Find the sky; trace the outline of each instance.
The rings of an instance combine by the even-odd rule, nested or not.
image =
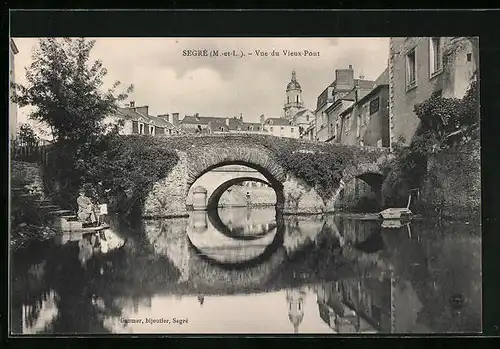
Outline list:
[[[389,38],[97,38],[93,53],[93,59],[100,59],[108,72],[104,85],[109,86],[118,79],[124,88],[133,83],[134,91],[129,97],[137,106],[148,105],[150,115],[169,114],[177,112],[182,116],[198,113],[202,116],[243,116],[246,122],[257,122],[263,113],[266,117],[278,117],[282,115],[286,85],[290,81],[292,69],[296,71],[297,79],[302,88],[302,97],[306,106],[314,111],[317,97],[335,78],[335,69],[347,68],[349,64],[353,65],[355,77],[362,75],[367,79],[375,79],[386,69],[388,58]],[[37,38],[13,38],[20,52],[15,57],[15,79],[21,83],[25,82],[25,67],[31,63],[31,52],[37,43]],[[184,56],[183,51],[190,49],[219,50],[219,57]],[[305,53],[304,49],[320,55],[284,57],[283,50]],[[21,108],[18,112],[18,123],[25,122],[28,108]],[[224,57],[221,52],[234,50],[245,57]],[[255,50],[266,51],[268,56],[257,56]],[[272,50],[279,52],[281,56],[271,56]]]

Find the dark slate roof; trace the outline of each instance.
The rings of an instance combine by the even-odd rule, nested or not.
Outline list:
[[[281,126],[291,126],[291,122],[288,120],[284,118],[267,118],[265,122],[266,125]]]
[[[181,124],[194,124],[198,125],[198,124],[202,125],[206,125],[211,121],[217,121],[224,118],[210,117],[205,117],[193,115],[192,116],[188,115],[187,115],[182,119]]]
[[[147,116],[153,121],[155,125],[159,127],[163,127],[169,129],[176,129],[176,127],[171,123],[164,119],[164,118],[156,116],[149,116],[151,115]]]
[[[137,121],[148,122],[149,118],[129,108],[118,108],[117,110],[117,114],[130,120]]]
[[[178,129],[175,126],[166,120],[160,117],[148,115],[144,115],[130,108],[118,108],[117,115],[133,121],[138,121],[150,124],[161,127],[172,129]]]

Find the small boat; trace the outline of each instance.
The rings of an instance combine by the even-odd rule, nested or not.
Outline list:
[[[382,228],[400,228],[410,223],[408,222],[410,221],[393,219],[391,220],[384,220],[381,225]]]
[[[413,215],[412,211],[409,209],[410,205],[413,194],[415,192],[418,197],[419,193],[418,189],[411,189],[410,192],[408,199],[407,207],[399,208],[389,208],[380,212],[379,215],[385,220],[392,220],[411,219]]]
[[[413,215],[412,211],[407,208],[389,208],[380,212],[380,216],[385,220],[398,220],[411,217]]]
[[[73,232],[84,233],[100,231],[109,228],[109,225],[105,224],[101,224],[97,226],[87,226],[86,222],[79,220],[77,216],[73,215],[63,215],[56,217],[53,224],[53,228],[60,231],[65,232]]]

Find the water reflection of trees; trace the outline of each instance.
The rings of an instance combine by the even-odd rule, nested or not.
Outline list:
[[[104,320],[118,317],[130,301],[146,300],[161,292],[180,294],[228,294],[238,292],[264,292],[314,283],[336,283],[345,302],[354,308],[367,319],[367,323],[383,332],[419,332],[480,331],[481,307],[480,238],[471,234],[462,234],[461,226],[443,229],[413,221],[411,237],[404,229],[385,229],[371,233],[364,241],[383,242],[383,249],[367,253],[355,248],[360,245],[342,243],[338,231],[348,238],[350,233],[345,233],[352,223],[333,224],[326,219],[308,221],[287,217],[282,223],[290,234],[303,234],[291,250],[280,247],[267,262],[252,267],[232,270],[211,264],[189,249],[189,277],[183,285],[177,283],[181,273],[169,257],[158,252],[147,238],[131,239],[122,251],[110,253],[106,256],[90,258],[84,270],[79,262],[77,245],[40,247],[28,257],[18,258],[13,262],[12,283],[13,331],[21,332],[22,305],[31,307],[27,314],[28,327],[36,324],[52,294],[58,310],[56,316],[44,331],[60,333],[93,333],[108,332]],[[167,224],[161,231],[165,234],[175,233],[177,227],[173,224],[169,229]],[[463,301],[458,305],[451,302],[455,298]]]

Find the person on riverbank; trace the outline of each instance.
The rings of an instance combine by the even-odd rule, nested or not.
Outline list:
[[[111,189],[106,189],[101,181],[100,183],[99,181],[97,188],[97,197],[99,205],[99,222],[102,223],[109,224],[108,209],[108,201],[109,203],[108,194]]]
[[[93,223],[93,224],[97,222],[97,216],[95,211],[95,207],[90,198],[86,196],[84,189],[80,190],[79,197],[77,198],[78,212],[77,214],[79,219],[83,221]]]

